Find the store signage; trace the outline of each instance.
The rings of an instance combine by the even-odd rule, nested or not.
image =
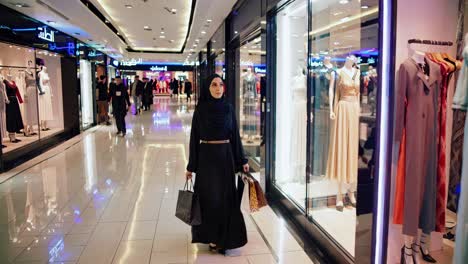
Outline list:
[[[118,67],[119,65],[119,61],[115,60],[113,60],[112,63],[115,67]]]
[[[119,63],[123,66],[134,66],[140,64],[142,64],[143,60],[141,58],[137,59],[133,59],[133,58],[131,59],[126,61],[122,61]]]
[[[38,35],[38,38],[51,42],[54,42],[55,40],[55,32],[52,30],[47,31],[47,27],[38,27],[39,32],[40,31]]]
[[[101,53],[97,53],[96,51],[91,51],[88,53],[88,57],[96,57],[102,55]]]
[[[255,73],[266,74],[266,68],[256,67],[254,67],[254,71]]]
[[[153,66],[149,69],[152,71],[167,71],[167,66]]]

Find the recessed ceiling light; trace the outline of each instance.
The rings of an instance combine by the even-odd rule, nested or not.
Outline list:
[[[238,34],[238,31],[234,31],[235,34]]]
[[[213,43],[216,43],[216,40],[212,40]]]
[[[363,9],[368,9],[370,7],[366,5],[364,5],[360,7]]]
[[[201,31],[201,34],[206,34],[206,31]]]
[[[105,22],[106,23],[110,23],[110,21],[106,19]]]
[[[193,47],[197,47],[199,45],[195,44],[194,43]]]
[[[263,20],[262,19],[261,24],[265,24],[263,25],[267,24],[267,22]]]
[[[207,19],[207,22],[210,23],[213,21],[211,19]]]
[[[165,32],[163,31],[159,32],[162,34],[165,34]]]
[[[15,3],[14,5],[19,8],[30,7],[30,6],[24,3]]]
[[[195,41],[196,43],[200,43],[198,42],[201,40],[197,39]]]
[[[343,4],[348,4],[349,2],[349,0],[340,0],[339,3],[345,5]]]
[[[126,4],[125,7],[129,9],[132,8],[133,8],[133,6],[129,4]]]
[[[168,41],[171,43],[172,43],[175,41],[173,40]]]
[[[171,10],[172,14],[173,13],[177,12],[177,9],[173,8]]]
[[[165,37],[166,36],[163,35],[159,36],[161,39],[164,39]]]
[[[144,29],[149,29],[151,27],[147,26],[144,26]]]

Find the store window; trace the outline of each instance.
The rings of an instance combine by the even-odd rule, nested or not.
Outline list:
[[[276,76],[275,129],[276,133],[275,142],[275,184],[300,207],[305,210],[306,194],[306,159],[307,137],[307,0],[297,0],[278,13],[276,20],[277,33],[276,64]]]
[[[320,0],[311,2],[310,30],[307,34],[310,42],[308,75],[310,90],[311,113],[309,113],[310,126],[307,143],[310,153],[308,162],[310,169],[305,188],[303,177],[295,180],[303,183],[297,189],[308,194],[299,198],[302,206],[306,197],[306,211],[309,218],[350,258],[354,258],[357,239],[364,239],[357,230],[371,233],[375,164],[376,124],[378,64],[379,46],[378,1],[329,1]],[[371,243],[368,236],[366,243]]]
[[[0,43],[0,71],[1,89],[0,94],[1,98],[0,113],[0,127],[2,138],[2,150],[4,154],[38,140],[52,135],[63,130],[63,114],[61,68],[60,55],[52,52],[40,50],[4,43]]]
[[[92,64],[89,60],[80,59],[79,64],[80,94],[81,112],[81,124],[83,129],[90,127],[94,122],[94,114],[93,91],[94,93],[93,84]]]
[[[247,42],[239,48],[240,58],[240,89],[238,93],[239,98],[239,113],[240,133],[243,143],[246,155],[253,159],[260,164],[260,146],[262,142],[262,138],[263,132],[261,128],[261,99],[262,89],[265,89],[266,79],[266,67],[264,63],[264,58],[266,53],[262,43],[262,38],[260,35]]]

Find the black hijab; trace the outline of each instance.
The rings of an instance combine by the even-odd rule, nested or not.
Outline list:
[[[209,76],[207,80],[206,85],[201,88],[198,109],[203,120],[202,121],[207,125],[209,129],[214,129],[216,130],[225,128],[226,124],[229,120],[229,106],[225,100],[224,95],[219,99],[214,98],[211,94],[209,90],[212,81],[216,78],[223,79],[218,74],[214,74]]]

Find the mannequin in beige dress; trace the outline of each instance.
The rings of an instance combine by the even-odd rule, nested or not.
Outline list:
[[[337,181],[338,189],[336,200],[336,209],[342,212],[344,207],[343,200],[343,187],[346,186],[348,197],[352,206],[356,207],[356,201],[354,193],[357,186],[359,135],[359,123],[360,107],[359,103],[360,81],[360,70],[355,66],[356,62],[356,57],[350,55],[346,59],[345,66],[338,71],[337,76],[333,75],[330,84],[329,94],[330,98],[330,118],[333,120],[332,125],[326,175],[329,179]],[[332,90],[336,81],[336,91]]]

